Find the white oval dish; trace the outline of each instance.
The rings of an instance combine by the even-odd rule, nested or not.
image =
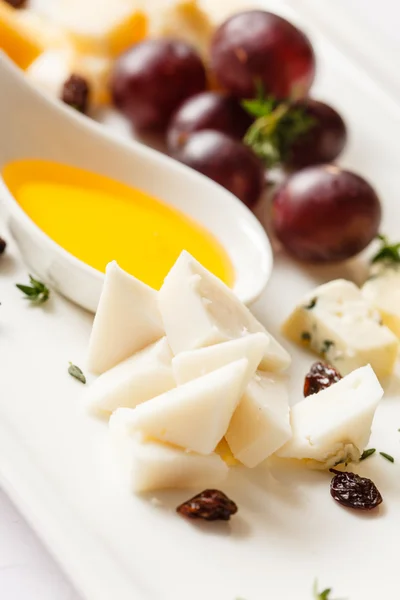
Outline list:
[[[14,160],[32,158],[56,161],[96,172],[139,188],[181,210],[201,223],[218,238],[229,254],[236,273],[235,292],[243,302],[250,303],[257,299],[267,284],[272,268],[272,252],[266,233],[251,211],[229,192],[212,181],[170,158],[135,141],[118,140],[102,126],[57,102],[47,98],[29,84],[7,58],[0,51],[0,89],[7,92],[0,94],[0,129],[3,133],[0,148],[0,173],[5,164]],[[29,268],[63,295],[90,311],[96,310],[104,276],[101,272],[89,266],[67,252],[42,231],[25,213],[2,182],[1,194],[8,212],[10,229]]]

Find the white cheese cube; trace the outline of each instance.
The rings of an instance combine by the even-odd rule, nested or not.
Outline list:
[[[385,325],[392,330],[395,335],[400,339],[400,268],[395,266],[389,266],[374,271],[371,278],[366,282],[362,288],[362,292],[365,299],[378,310]]]
[[[283,370],[290,365],[290,356],[257,320],[248,309],[225,284],[206,269],[189,254],[184,251],[169,272],[159,293],[159,305],[168,341],[175,355],[181,352],[200,348],[242,337],[250,333],[262,332],[270,338],[270,343],[263,357],[260,369]]]
[[[133,492],[146,492],[159,489],[172,488],[186,488],[190,487],[207,488],[219,485],[227,476],[229,469],[220,457],[215,454],[206,456],[188,452],[170,445],[151,440],[146,440],[139,434],[130,433],[123,414],[115,414],[110,421],[110,432],[112,447],[122,476],[127,479],[127,483]]]
[[[182,384],[197,378],[239,359],[244,358],[248,359],[248,371],[247,376],[249,381],[257,369],[270,343],[270,338],[263,333],[256,333],[201,349],[183,352],[174,357],[172,361],[172,366],[175,378],[178,384]]]
[[[288,392],[284,378],[279,375],[259,371],[252,379],[248,385],[242,398],[233,416],[225,437],[235,458],[248,467],[253,468],[271,455],[288,441],[292,435],[288,399]]]
[[[310,466],[324,468],[333,466],[339,462],[359,460],[361,454],[367,445],[369,440],[371,427],[375,411],[383,395],[383,390],[370,365],[358,369],[331,386],[302,400],[291,409],[292,438],[277,452],[278,456],[290,458],[310,460]]]
[[[393,333],[381,323],[379,315],[376,310],[369,305],[356,285],[346,280],[335,280],[317,288],[305,296],[283,326],[283,331],[288,338],[309,348],[320,355],[343,375],[369,363],[378,377],[382,378],[392,373],[397,356],[399,343]]]
[[[157,303],[157,292],[120,268],[115,261],[107,265],[103,289],[94,321],[89,344],[87,364],[89,370],[96,373],[103,373],[140,350],[164,336],[164,331]]]
[[[118,408],[123,407],[132,408],[171,389],[176,386],[171,364],[172,354],[165,336],[157,342],[149,346],[102,374],[88,387],[87,398],[90,412],[104,416],[108,416]]]
[[[122,410],[129,424],[130,431],[138,431],[147,437],[170,443],[185,449],[202,454],[211,454],[225,434],[232,416],[238,404],[247,383],[246,379],[248,364],[247,359],[242,359],[167,392],[132,409],[118,409],[115,413],[119,419]]]

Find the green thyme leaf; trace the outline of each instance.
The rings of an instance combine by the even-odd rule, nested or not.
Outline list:
[[[318,589],[318,582],[319,581],[315,580],[313,588],[313,592],[314,600],[335,600],[331,597],[332,589],[333,588],[325,588],[323,591],[319,592]],[[340,599],[335,599],[338,600]]]
[[[36,304],[42,304],[48,300],[50,295],[50,290],[41,282],[33,278],[32,275],[29,275],[30,281],[31,286],[20,284],[16,284],[16,287],[25,294],[25,298]]]
[[[86,384],[86,378],[84,374],[80,368],[70,362],[70,365],[68,369],[68,373],[73,377],[75,378],[84,384]]]
[[[314,598],[316,600],[329,600],[330,598],[331,588],[327,588],[320,592],[318,590],[318,582],[319,581],[315,580],[313,588],[313,592]]]
[[[301,340],[304,341],[311,341],[311,334],[308,332],[305,331],[301,333]]]
[[[364,450],[360,458],[360,462],[362,460],[368,459],[367,458],[372,455],[376,452],[376,449],[375,448],[372,448]]]
[[[261,98],[259,97],[255,99],[245,100],[244,99],[241,103],[244,109],[252,116],[257,118],[264,117],[268,115],[272,112],[274,107],[277,103],[271,98]]]
[[[394,458],[390,455],[384,452],[379,452],[380,455],[390,462],[393,463],[395,462]]]
[[[371,260],[372,263],[383,262],[389,264],[400,264],[400,243],[391,244],[387,236],[379,234],[377,237],[381,242],[381,246],[379,250]]]
[[[264,86],[261,80],[258,79],[256,82],[256,95],[254,99],[248,99],[242,100],[241,104],[246,111],[252,116],[257,118],[265,116],[271,113],[273,109],[276,105],[276,101],[271,97],[267,98],[265,92]]]
[[[283,162],[290,156],[291,148],[296,139],[307,132],[315,125],[315,121],[305,113],[304,109],[297,107],[285,102],[279,104],[273,97],[265,97],[262,89],[255,99],[242,101],[242,105],[248,113],[256,119],[245,134],[244,141],[263,161],[268,168]]]

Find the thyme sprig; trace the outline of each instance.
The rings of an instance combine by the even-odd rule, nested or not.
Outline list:
[[[315,120],[306,114],[304,110],[286,101],[279,103],[272,97],[266,97],[261,86],[258,87],[256,99],[242,101],[242,105],[248,113],[256,119],[245,134],[244,141],[260,157],[267,167],[271,167],[283,162],[289,157],[291,146],[298,137],[308,132],[315,125]]]
[[[79,381],[84,384],[86,384],[86,378],[82,370],[77,366],[70,362],[69,364],[68,373],[73,377]]]
[[[380,234],[376,237],[381,241],[381,247],[371,260],[372,263],[383,262],[389,264],[400,264],[400,243],[390,243],[388,237],[384,235]]]
[[[25,294],[25,299],[26,299],[37,305],[45,303],[50,297],[50,291],[45,284],[33,278],[32,275],[29,275],[31,285],[17,284],[16,283],[16,287]]]

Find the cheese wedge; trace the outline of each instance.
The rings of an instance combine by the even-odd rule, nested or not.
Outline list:
[[[400,339],[400,269],[394,265],[376,270],[362,288],[362,293],[367,302],[368,302],[378,310],[381,316],[383,323]]]
[[[195,47],[200,54],[206,58],[208,57],[211,40],[214,30],[214,26],[207,14],[201,7],[197,0],[181,0],[165,6],[153,11],[150,22],[150,35],[153,37],[163,37],[182,40]]]
[[[329,468],[340,462],[358,461],[361,454],[368,444],[374,413],[383,395],[383,390],[372,368],[369,365],[356,370],[328,388],[307,397],[292,408],[291,415],[292,437],[276,454],[282,457],[306,460],[309,466],[317,468]]]
[[[89,387],[87,393],[87,401],[90,412],[100,415],[108,416],[118,408],[123,407],[132,408],[171,389],[176,386],[171,366],[172,354],[165,337],[132,356],[101,375]]]
[[[109,428],[112,448],[116,458],[117,467],[133,492],[137,493],[169,488],[211,488],[219,485],[227,476],[229,469],[220,457],[215,454],[206,456],[184,451],[173,446],[150,440],[146,440],[139,434],[131,434],[123,415],[115,413],[111,419]]]
[[[343,375],[347,374],[363,365],[370,364],[378,377],[382,378],[391,374],[397,357],[399,342],[393,333],[381,323],[379,314],[366,300],[360,290],[354,283],[344,280],[335,280],[317,288],[305,296],[284,324],[283,331],[288,338],[312,350],[320,355]]]
[[[67,32],[77,51],[84,54],[107,54],[114,57],[136,43],[144,39],[147,33],[147,17],[138,7],[139,3],[135,0],[79,0],[59,0],[56,10],[50,11],[49,16]]]
[[[172,361],[172,366],[175,378],[178,384],[182,384],[202,376],[230,363],[243,358],[248,359],[248,381],[253,376],[259,365],[269,345],[270,338],[263,333],[255,333],[239,338],[197,350],[183,352],[174,357]]]
[[[291,438],[292,433],[291,429],[288,399],[288,393],[285,380],[282,376],[259,371],[252,379],[248,385],[242,398],[233,416],[225,437],[235,458],[246,466],[251,468],[255,467],[281,447]]]
[[[134,277],[122,270],[115,261],[107,265],[104,285],[95,318],[89,343],[87,365],[89,370],[96,373],[103,373],[148,345],[161,338],[164,334],[163,328],[157,305],[157,292]]]
[[[261,362],[260,369],[283,370],[290,365],[290,356],[256,319],[249,310],[223,282],[208,271],[187,252],[183,251],[165,279],[158,296],[160,310],[168,340],[175,355],[184,351],[197,349],[242,337],[250,333],[262,332],[270,338],[270,342]]]
[[[132,409],[118,409],[115,414],[121,419],[121,410],[129,423],[130,432],[137,431],[150,438],[169,443],[200,454],[211,454],[225,434],[232,416],[238,404],[247,383],[246,377],[249,363],[246,359],[242,359],[169,391]]]

